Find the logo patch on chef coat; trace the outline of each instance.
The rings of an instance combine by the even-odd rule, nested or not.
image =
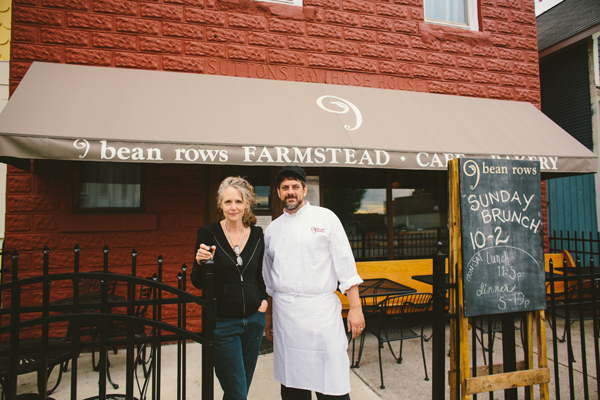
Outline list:
[[[316,233],[325,233],[325,232],[324,228],[312,227],[311,230],[313,234]]]

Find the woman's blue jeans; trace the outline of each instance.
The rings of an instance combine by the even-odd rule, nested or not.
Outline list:
[[[214,333],[215,359],[215,372],[224,393],[223,400],[246,400],[254,372],[263,336],[265,324],[265,313],[257,312],[245,318],[223,318],[217,317],[216,329]]]

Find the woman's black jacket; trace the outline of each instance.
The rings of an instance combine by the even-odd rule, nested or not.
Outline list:
[[[215,275],[214,286],[217,303],[217,317],[241,318],[249,316],[256,312],[260,306],[262,301],[267,299],[265,284],[262,275],[262,264],[264,252],[264,237],[262,228],[252,225],[250,236],[241,254],[244,264],[240,267],[236,266],[236,256],[227,239],[219,222],[208,225],[198,230],[194,256],[194,264],[191,276],[192,284],[199,289],[203,288],[204,265],[196,263],[195,256],[201,244],[217,247],[213,258]]]

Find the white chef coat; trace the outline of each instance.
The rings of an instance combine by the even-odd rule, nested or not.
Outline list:
[[[335,293],[338,283],[342,293],[352,286],[363,282],[357,273],[355,261],[345,232],[337,216],[331,210],[311,205],[307,202],[295,214],[285,212],[267,227],[265,234],[265,254],[263,264],[263,274],[268,294],[273,297],[274,365],[275,380],[288,387],[305,389],[331,395],[343,395],[350,392],[349,373],[349,361],[347,353],[347,339],[341,314],[341,303]]]

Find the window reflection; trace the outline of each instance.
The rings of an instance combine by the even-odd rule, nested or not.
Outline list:
[[[255,194],[256,202],[254,208],[256,210],[270,210],[270,186],[255,186]]]
[[[222,179],[223,179],[229,176],[240,176],[247,180],[254,188],[255,192],[255,198],[256,202],[253,206],[253,210],[258,212],[271,210],[270,197],[271,192],[270,183],[270,168],[261,167],[249,168],[237,166],[222,166]]]
[[[419,258],[430,257],[436,249],[436,243],[441,240],[445,246],[448,242],[447,225],[447,213],[446,174],[423,172],[414,172],[406,173],[395,172],[392,184],[392,199],[393,243],[395,259],[410,258]]]
[[[85,162],[79,164],[78,198],[76,206],[79,211],[90,210],[113,209],[140,209],[141,205],[141,164],[135,164],[113,163],[99,162]]]
[[[467,24],[467,18],[465,6],[466,0],[425,0],[424,8],[425,10],[425,16],[427,20],[446,22],[461,24]]]
[[[348,180],[348,170],[343,171],[335,170],[324,174],[323,196],[324,206],[334,211],[341,221],[352,247],[355,259],[362,260],[389,259],[388,245],[388,232],[385,181],[381,173],[377,174],[370,170],[364,171],[351,170],[353,180]],[[345,176],[339,174],[345,172]]]
[[[350,242],[356,261],[413,258],[429,258],[434,251],[437,241],[441,240],[447,243],[447,213],[446,174],[437,172],[404,171],[351,170],[352,179],[348,179],[349,170],[325,170],[323,174],[323,203],[325,207],[331,209],[340,219]],[[391,234],[393,253],[390,257],[389,234]],[[390,208],[387,203],[388,189],[392,199]],[[386,182],[388,175],[392,178],[391,183]],[[392,228],[388,225],[391,218]]]
[[[440,225],[440,217],[438,200],[433,192],[425,190],[413,189],[392,189],[393,204],[393,219],[394,229],[400,231],[422,231],[432,229],[437,229]]]

